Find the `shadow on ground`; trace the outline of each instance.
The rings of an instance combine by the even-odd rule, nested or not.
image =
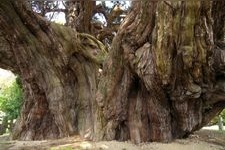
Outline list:
[[[146,143],[138,145],[135,145],[129,142],[122,142],[112,141],[108,142],[104,141],[100,142],[94,142],[88,141],[77,136],[70,137],[56,140],[34,141],[13,141],[9,140],[9,135],[0,136],[0,150],[182,150],[191,150],[189,149],[198,150],[225,150],[225,132],[223,132],[212,130],[201,130],[196,132],[192,135],[186,139],[176,140],[171,143]]]

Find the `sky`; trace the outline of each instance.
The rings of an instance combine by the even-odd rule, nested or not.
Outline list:
[[[0,68],[0,88],[1,90],[2,86],[4,86],[8,85],[14,81],[16,77],[11,71],[8,71]]]
[[[14,75],[11,71],[5,70],[0,68],[0,78],[4,78],[13,77]]]

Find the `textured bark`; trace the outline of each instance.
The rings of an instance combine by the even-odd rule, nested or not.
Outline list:
[[[66,25],[71,27],[75,29],[79,32],[88,33],[92,33],[92,29],[91,31],[92,25],[91,25],[93,14],[94,16],[95,1],[91,1],[87,0],[89,1],[83,1],[67,2],[65,3],[66,9],[67,11],[65,12],[66,20]]]
[[[108,45],[112,43],[112,40],[118,30],[119,27],[124,17],[127,13],[127,11],[122,9],[120,5],[119,4],[115,4],[112,8],[106,8],[105,4],[100,4],[96,5],[96,3],[97,2],[88,0],[89,1],[71,1],[65,2],[65,5],[66,9],[64,10],[66,19],[66,23],[65,25],[77,30],[79,32],[86,33],[90,34],[94,36],[99,40]],[[97,14],[102,14],[106,20],[105,24],[100,21],[93,19],[93,17]]]
[[[225,33],[224,35],[225,29],[225,10],[224,12],[225,5],[225,1],[214,1],[212,6],[212,16],[214,21],[213,26],[214,35],[214,39],[218,41],[219,40],[224,41],[224,39]]]
[[[88,35],[78,33],[68,28],[54,24],[49,23],[36,15],[31,11],[26,9],[24,5],[19,1],[8,1],[1,1],[0,6],[0,18],[1,22],[0,26],[1,36],[0,53],[4,56],[0,63],[2,68],[12,70],[21,76],[24,92],[24,102],[20,117],[17,122],[13,134],[13,139],[30,140],[37,140],[49,138],[55,138],[68,136],[72,134],[78,133],[83,136],[85,135],[90,136],[92,128],[92,104],[95,97],[95,93],[97,85],[97,80],[98,70],[100,63],[100,56],[104,50],[100,42]]]
[[[96,118],[103,118],[95,129],[99,134],[95,139],[118,140],[130,140],[136,143],[151,141],[169,141],[175,138],[183,138],[206,124],[225,107],[224,94],[224,86],[223,82],[224,77],[218,78],[218,72],[224,72],[224,46],[214,49],[213,32],[213,21],[211,15],[211,2],[204,1],[176,2],[157,2],[143,1],[134,3],[133,9],[123,23],[120,28],[113,42],[110,57],[105,66],[105,78],[102,82],[102,86],[98,92],[97,100],[101,112]],[[103,132],[98,131],[103,130]]]
[[[0,55],[4,57],[0,61],[0,68],[11,70],[20,75],[22,80],[25,98],[20,117],[15,126],[13,134],[13,139],[32,140],[64,137],[73,134],[77,134],[94,140],[130,140],[135,143],[151,141],[162,141],[166,142],[176,138],[183,138],[206,124],[225,107],[224,79],[225,59],[225,44],[213,37],[213,18],[211,14],[211,2],[205,1],[179,1],[175,2],[169,1],[154,2],[150,1],[143,1],[135,2],[131,11],[121,26],[114,40],[107,60],[103,65],[103,70],[101,74],[97,71],[105,58],[104,46],[90,35],[78,33],[69,28],[47,22],[29,10],[19,1],[10,0],[6,1],[0,0]],[[215,47],[214,42],[218,43]]]

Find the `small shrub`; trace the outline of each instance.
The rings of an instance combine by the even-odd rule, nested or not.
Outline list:
[[[0,111],[4,112],[8,120],[12,120],[17,118],[19,116],[22,104],[23,99],[22,96],[22,89],[20,81],[18,77],[17,77],[15,81],[10,85],[6,87],[3,87],[0,91]]]
[[[217,116],[215,116],[210,123],[211,124],[213,125],[218,124],[219,119],[219,115],[223,118],[223,123],[225,126],[225,109]]]

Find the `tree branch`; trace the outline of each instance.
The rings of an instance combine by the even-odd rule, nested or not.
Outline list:
[[[212,118],[216,116],[216,114],[219,114],[225,107],[225,102],[219,102],[217,103],[216,103],[210,108],[203,113],[203,115],[202,126],[203,126],[210,122],[210,120],[214,119]]]
[[[17,65],[16,66],[16,61],[14,57],[14,55],[12,51],[11,47],[9,43],[9,41],[8,41],[2,36],[0,36],[0,68],[7,69],[5,70],[10,70],[14,72],[16,72],[18,68],[16,67]]]
[[[96,5],[93,12],[94,14],[99,13],[103,14],[106,20],[108,20],[108,16],[106,10],[102,5],[103,4],[98,4],[100,5]]]

